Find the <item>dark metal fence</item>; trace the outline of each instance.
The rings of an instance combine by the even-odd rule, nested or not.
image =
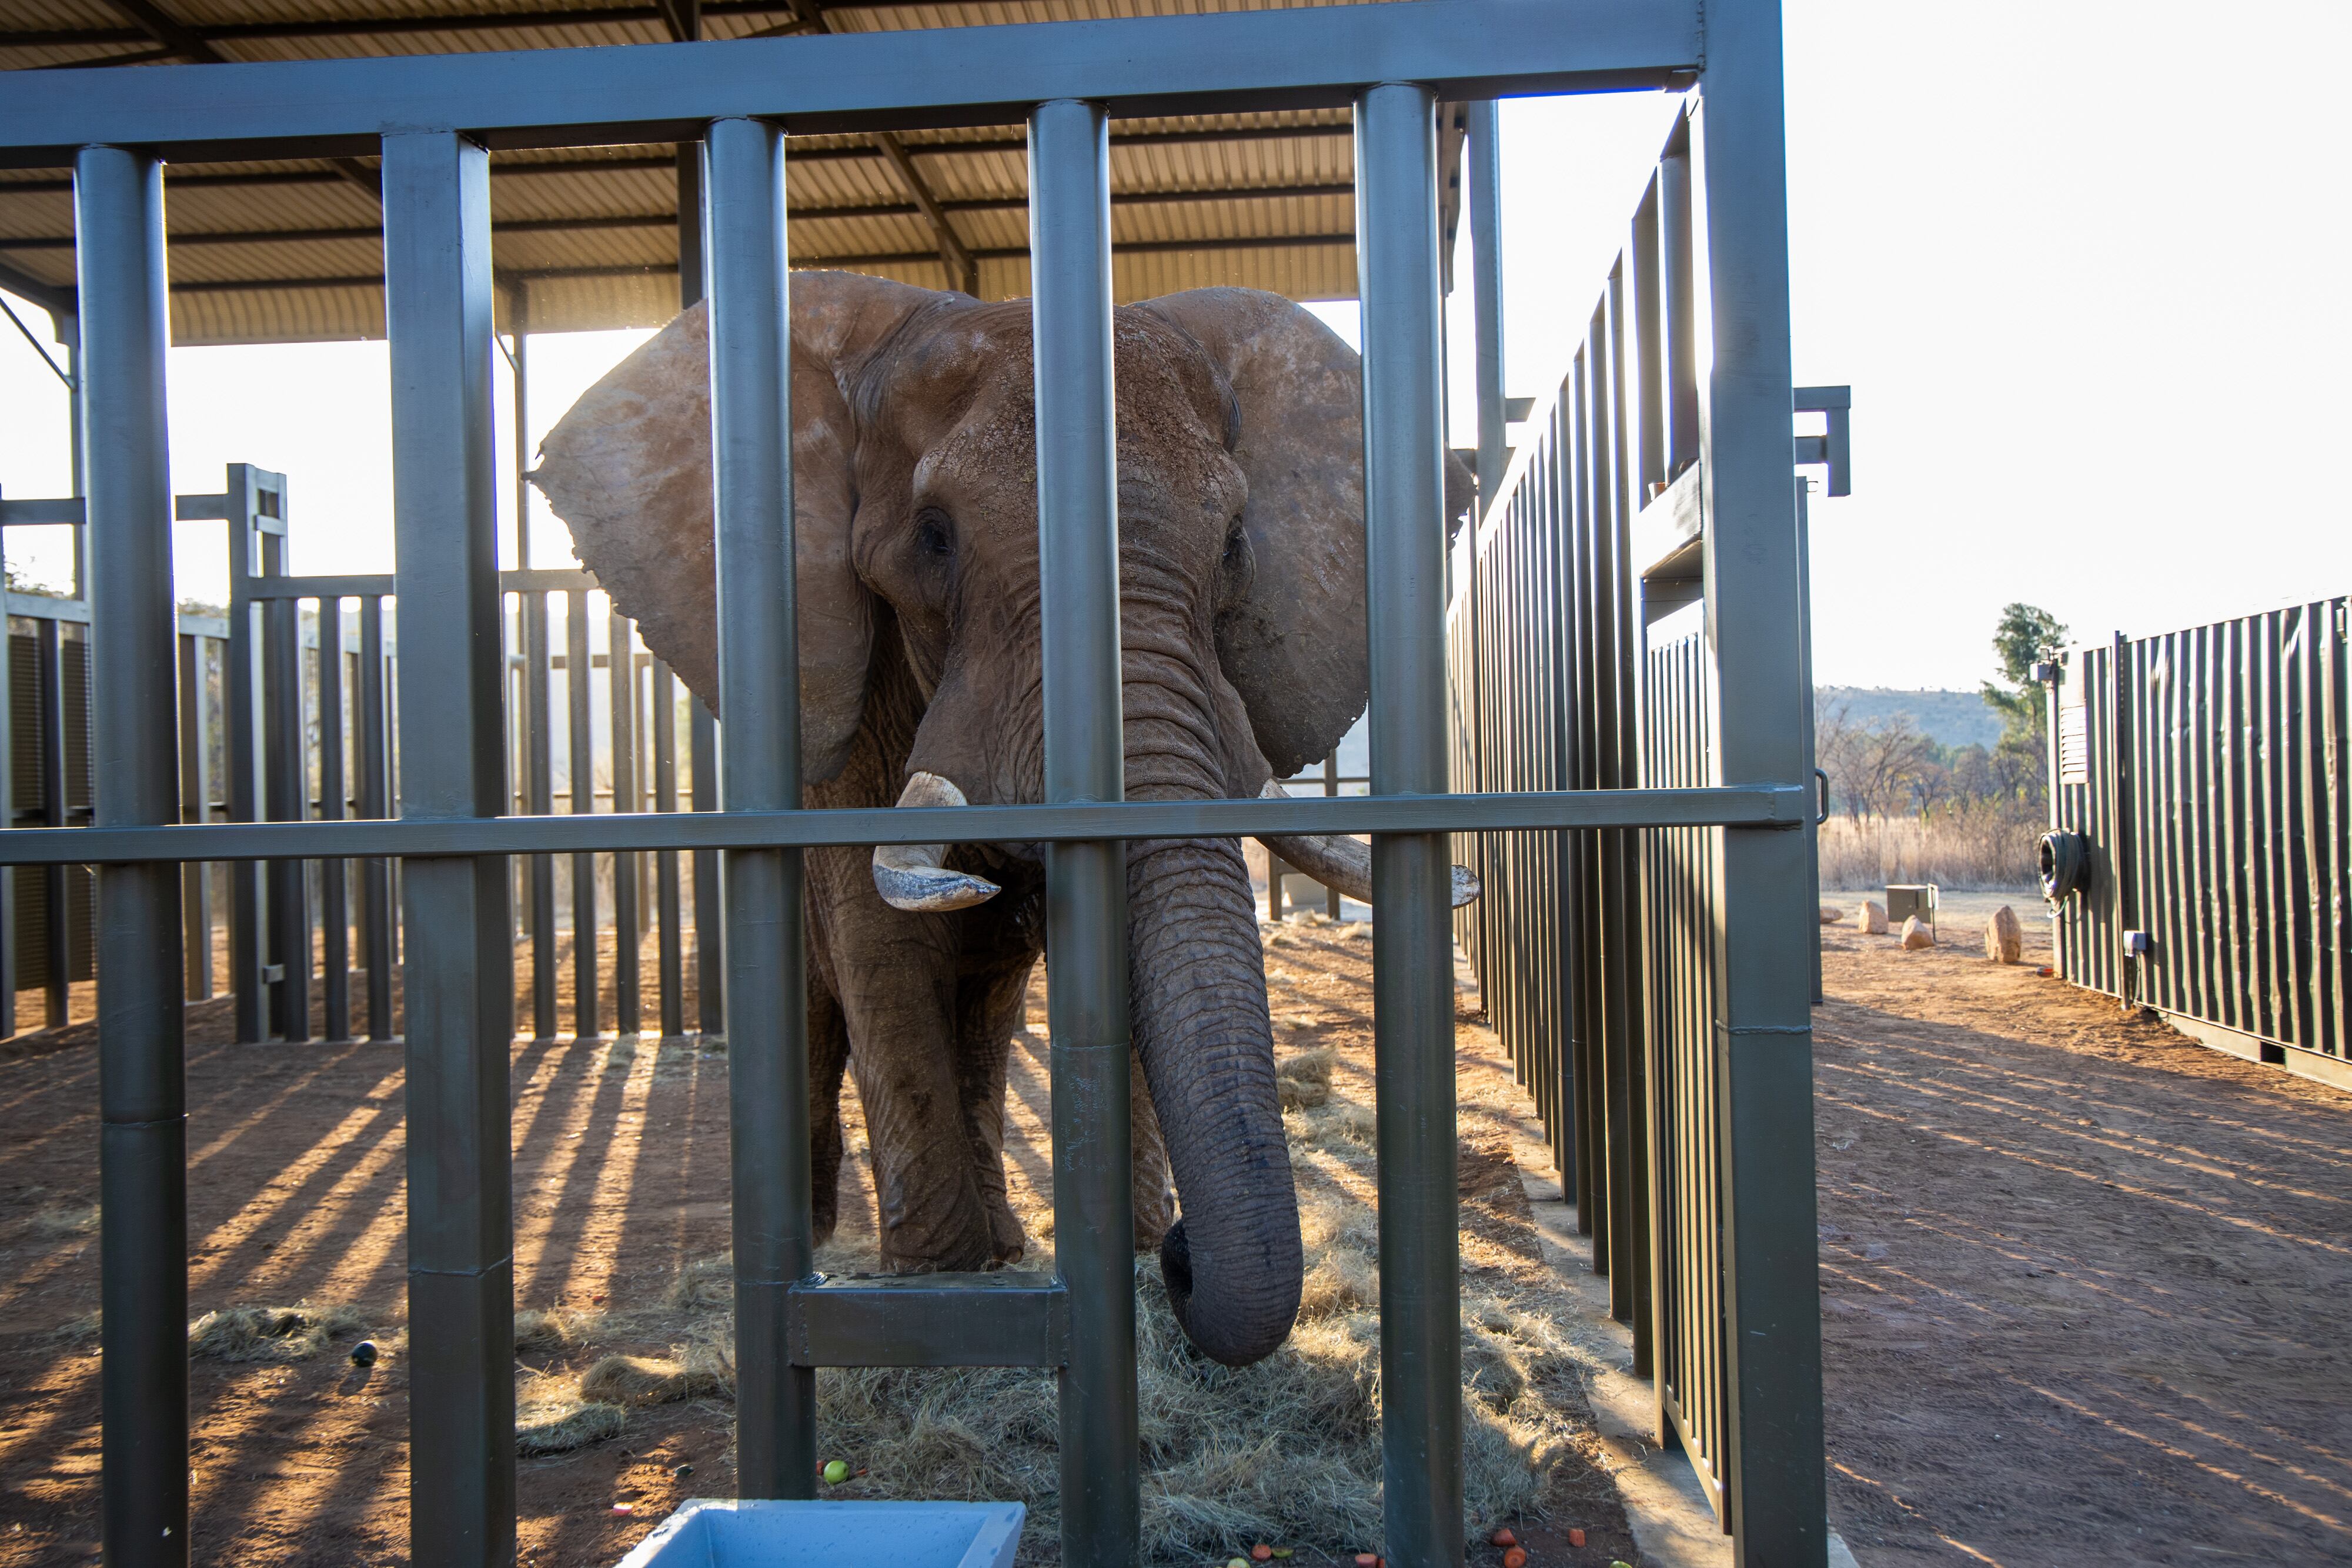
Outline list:
[[[1565,834],[1462,834],[1456,852],[1484,876],[1486,897],[1455,916],[1490,1018],[1545,1120],[1556,1163],[1616,1315],[1633,1330],[1634,1371],[1655,1380],[1659,1441],[1683,1448],[1729,1531],[1819,1508],[1818,1428],[1799,1426],[1816,1391],[1818,1343],[1783,1337],[1778,1363],[1737,1356],[1735,1335],[1761,1318],[1785,1334],[1814,1311],[1810,1144],[1776,1131],[1768,1157],[1750,1104],[1810,1105],[1810,1056],[1798,1029],[1745,1040],[1731,1013],[1725,889],[1736,834],[1690,826]],[[1450,626],[1454,775],[1459,786],[1488,790],[1705,787],[1732,776],[1726,746],[1738,727],[1718,696],[1729,682],[1708,634],[1706,570],[1723,570],[1703,426],[1694,183],[1707,179],[1697,110],[1675,124],[1561,385],[1532,410],[1528,442],[1486,492],[1496,497],[1457,553]],[[1782,447],[1781,462],[1830,464],[1832,493],[1845,493],[1845,398],[1843,389],[1798,389],[1791,411],[1827,412],[1831,430]],[[1811,776],[1810,725],[1781,706],[1800,770]],[[1499,430],[1483,430],[1482,481],[1502,468]],[[1792,574],[1786,623],[1801,629],[1807,606]],[[1818,936],[1808,904],[1790,918],[1800,941]],[[1769,1439],[1742,1426],[1768,1407],[1778,1412]],[[1474,173],[1472,223],[1492,192]],[[1801,494],[1789,538],[1801,557]]]
[[[2075,984],[2166,1012],[2217,1045],[2347,1082],[2352,1043],[2345,963],[2352,934],[2352,762],[2347,756],[2347,599],[2336,598],[2168,633],[2072,650],[2050,673],[2053,834],[2081,835],[2087,877],[2055,905],[2056,965]]]
[[[223,493],[174,497],[176,520],[223,520],[231,599],[226,616],[181,613],[177,693],[183,821],[193,823],[377,819],[395,814],[399,797],[394,732],[397,624],[393,577],[296,577],[287,570],[288,486],[285,476],[230,464]],[[680,760],[708,772],[714,735],[666,666],[644,650],[628,619],[594,611],[590,573],[524,569],[500,574],[508,668],[508,772],[517,813],[680,810]],[[390,1038],[398,1027],[398,861],[379,857],[188,865],[183,887],[184,962],[188,999],[210,999],[224,977],[239,1040]],[[521,858],[514,863],[517,948],[529,967],[529,1028],[535,1036],[686,1030],[696,885],[682,881],[677,851]],[[87,598],[11,593],[5,795],[11,825],[87,826],[90,819]],[[94,874],[89,866],[15,867],[0,882],[0,1034],[68,1021],[71,985],[94,978]],[[80,499],[0,501],[0,525],[82,527]],[[705,975],[697,1027],[716,1029],[717,977]],[[571,932],[572,1009],[560,1017],[564,932]],[[651,984],[642,973],[644,937],[659,935]],[[42,992],[38,1018],[18,1015],[18,991]]]
[[[1055,1367],[1062,1383],[1063,1560],[1131,1562],[1140,1513],[1129,1163],[1124,839],[1345,832],[1372,835],[1386,1557],[1412,1568],[1461,1562],[1464,1538],[1448,833],[1611,832],[1590,885],[1633,893],[1623,829],[1705,828],[1725,1310],[1720,1471],[1747,1560],[1802,1566],[1825,1559],[1811,1173],[1805,766],[1791,486],[1779,10],[1741,1],[1631,5],[1455,0],[742,42],[19,76],[0,108],[0,162],[74,167],[81,384],[92,573],[94,825],[9,830],[0,862],[100,865],[97,984],[102,1130],[103,1532],[110,1563],[184,1564],[188,1526],[182,862],[401,859],[409,1201],[411,1560],[421,1565],[510,1563],[515,1546],[509,1080],[513,1019],[511,856],[723,850],[740,1489],[749,1497],[808,1497],[814,1488],[814,1364],[983,1359]],[[1435,107],[1441,98],[1692,87],[1690,254],[1705,256],[1713,361],[1682,385],[1702,403],[1707,647],[1716,698],[1704,788],[1629,789],[1633,661],[1620,651],[1583,691],[1618,707],[1586,788],[1448,794]],[[1107,135],[1109,117],[1336,106],[1355,110],[1370,654],[1369,797],[1122,802]],[[1043,605],[1046,803],[936,810],[801,808],[788,413],[783,117],[803,132],[988,123],[1028,119]],[[398,573],[341,596],[399,595],[398,796],[365,820],[180,824],[167,456],[162,160],[337,155],[381,148]],[[492,282],[487,148],[684,140],[705,147],[721,712],[767,716],[727,737],[720,812],[511,812],[489,402]],[[801,850],[942,841],[1047,844],[1056,1276],[928,1277],[888,1291],[895,1338],[872,1333],[875,1291],[812,1278]],[[1622,626],[1625,559],[1602,552],[1579,586],[1615,596],[1576,623]],[[1623,396],[1612,347],[1587,378],[1596,403]]]

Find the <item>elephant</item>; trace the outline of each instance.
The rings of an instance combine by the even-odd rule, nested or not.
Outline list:
[[[803,800],[811,808],[1036,802],[1043,798],[1038,512],[1031,309],[847,273],[808,271],[790,279],[790,375]],[[1249,798],[1328,752],[1365,708],[1367,686],[1360,363],[1312,313],[1275,294],[1209,287],[1114,311],[1125,792],[1129,800]],[[854,1074],[867,1124],[885,1269],[974,1270],[1019,1260],[1026,1241],[1007,1200],[1003,1155],[1008,1053],[1045,939],[1043,854],[1034,844],[807,852],[808,1016],[815,1222],[820,1240],[834,1229],[843,1150],[838,1103],[844,1071]],[[1253,889],[1237,840],[1136,841],[1128,849],[1138,1249],[1156,1245],[1176,1320],[1202,1353],[1233,1366],[1261,1360],[1286,1339],[1300,1300],[1303,1250],[1280,1109]],[[692,693],[718,708],[707,312],[684,312],[585,393],[543,439],[532,479],[572,532],[579,558]],[[1369,851],[1353,839],[1270,839],[1280,857],[1368,900]],[[1468,474],[1449,459],[1449,510],[1467,501]]]

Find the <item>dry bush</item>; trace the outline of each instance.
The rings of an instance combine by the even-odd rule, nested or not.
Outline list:
[[[289,1361],[308,1359],[325,1350],[335,1339],[362,1333],[366,1323],[358,1312],[344,1307],[314,1307],[305,1303],[291,1307],[236,1306],[207,1313],[188,1327],[190,1354],[232,1364],[267,1360]]]
[[[1904,883],[1930,883],[1953,890],[2032,891],[2036,885],[2037,841],[2047,825],[2044,816],[2017,806],[1980,805],[1932,810],[1921,816],[1853,819],[1835,816],[1818,831],[1822,886],[1826,889],[1861,890]]]

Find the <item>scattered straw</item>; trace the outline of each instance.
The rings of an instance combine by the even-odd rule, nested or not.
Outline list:
[[[314,1307],[306,1303],[291,1307],[236,1306],[207,1313],[188,1327],[190,1355],[232,1363],[304,1360],[323,1352],[334,1340],[361,1333],[367,1324],[359,1313],[346,1307]]]
[[[98,1206],[47,1205],[34,1213],[31,1223],[36,1233],[55,1238],[64,1238],[93,1235],[100,1229],[101,1212]]]
[[[514,1323],[514,1342],[517,1352],[535,1354],[552,1353],[575,1348],[585,1336],[589,1322],[583,1315],[561,1309],[543,1310],[530,1309],[517,1312]]]
[[[731,1255],[723,1253],[688,1262],[665,1295],[666,1304],[679,1311],[692,1312],[731,1309],[734,1294]]]
[[[1321,1107],[1331,1099],[1330,1086],[1335,1051],[1328,1047],[1305,1051],[1276,1061],[1276,1085],[1282,1110],[1287,1111]]]
[[[688,1367],[678,1361],[616,1354],[598,1359],[578,1381],[582,1399],[623,1406],[642,1407],[720,1394],[725,1389],[717,1372],[706,1366]]]
[[[583,1398],[578,1379],[526,1374],[518,1389],[516,1424],[517,1451],[525,1456],[542,1456],[568,1452],[619,1435],[625,1422],[625,1412],[619,1405]]]

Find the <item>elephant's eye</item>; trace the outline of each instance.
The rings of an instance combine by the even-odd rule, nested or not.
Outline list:
[[[926,507],[916,517],[915,539],[918,550],[925,556],[943,559],[952,556],[954,549],[954,535],[951,522],[943,512],[934,507]]]
[[[1228,566],[1237,566],[1246,554],[1246,538],[1242,518],[1238,515],[1232,519],[1223,550],[1223,561]]]

